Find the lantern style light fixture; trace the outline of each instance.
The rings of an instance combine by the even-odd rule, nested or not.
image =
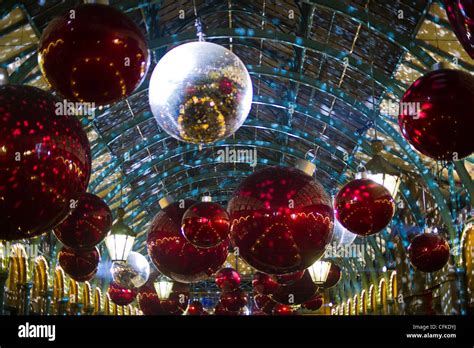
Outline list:
[[[118,208],[118,218],[116,222],[112,226],[111,230],[105,239],[106,246],[110,257],[112,261],[126,261],[132,249],[133,244],[135,239],[135,234],[130,227],[126,225],[123,219],[125,212],[123,208]]]
[[[154,285],[157,295],[160,300],[168,300],[170,296],[173,286],[173,282],[168,278],[164,276],[157,278],[157,279],[154,283]]]
[[[328,277],[330,268],[331,268],[331,263],[326,261],[316,261],[314,264],[307,269],[314,283],[318,285],[321,285],[325,283]]]
[[[374,153],[372,158],[366,163],[365,168],[367,172],[367,178],[383,186],[390,192],[391,196],[395,199],[398,192],[401,179],[400,178],[400,173],[390,164],[388,160],[383,157],[382,153],[383,147],[383,141],[376,139],[371,142],[372,151]]]

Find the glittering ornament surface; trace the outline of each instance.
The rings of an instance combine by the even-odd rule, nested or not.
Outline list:
[[[137,294],[136,290],[134,289],[129,289],[121,287],[115,283],[111,282],[108,289],[108,293],[112,302],[120,306],[125,306],[133,302]]]
[[[110,210],[105,202],[95,195],[86,192],[81,195],[76,206],[67,218],[59,225],[53,231],[57,238],[67,247],[77,249],[92,248],[101,242],[110,230],[112,223],[112,215]]]
[[[78,281],[84,281],[84,280],[97,272],[97,268],[100,260],[100,256],[99,252],[97,248],[89,249],[74,250],[64,247],[63,247],[58,254],[58,258],[59,264],[67,275],[74,279]]]
[[[445,9],[452,28],[462,46],[472,59],[474,59],[474,0],[444,0]]]
[[[81,5],[59,17],[52,20],[43,32],[39,46],[38,57],[39,65],[43,75],[53,88],[69,101],[92,102],[100,105],[113,103],[131,94],[140,84],[145,77],[149,64],[149,57],[146,39],[138,26],[126,15],[111,6],[96,4]]]
[[[300,271],[298,272],[280,275],[276,275],[275,277],[277,281],[280,285],[286,285],[294,283],[299,280],[304,276],[305,272],[306,271]]]
[[[410,262],[415,268],[423,272],[434,272],[443,268],[447,263],[449,259],[450,249],[448,242],[442,237],[436,234],[430,233],[422,233],[413,238],[408,249]]]
[[[198,202],[190,207],[184,214],[182,222],[182,232],[184,237],[192,244],[201,248],[206,248],[215,246],[224,241],[228,240],[230,225],[230,219],[228,213],[223,207],[216,203],[210,202]]]
[[[255,294],[254,297],[254,303],[256,307],[257,308],[264,313],[268,314],[272,314],[273,308],[278,304],[271,297],[263,294]]]
[[[88,139],[76,117],[56,115],[56,108],[55,104],[58,100],[45,91],[29,86],[0,85],[0,209],[2,213],[0,217],[0,239],[13,240],[28,238],[39,235],[55,227],[65,219],[87,187],[91,171],[91,157]]]
[[[312,311],[315,311],[321,308],[323,304],[324,303],[323,298],[320,294],[316,294],[311,299],[304,303],[303,303],[301,307]]]
[[[291,305],[301,304],[311,299],[317,291],[317,287],[312,280],[307,270],[302,278],[290,284],[286,285],[281,285],[269,296],[276,302],[284,304]]]
[[[223,292],[220,297],[220,301],[227,310],[232,312],[236,312],[243,308],[248,302],[248,296],[246,292],[240,289],[235,289],[237,290]]]
[[[250,110],[252,99],[252,83],[249,75],[244,65],[237,56],[223,46],[207,42],[192,42],[178,46],[167,53],[158,63],[154,70],[150,81],[149,96],[150,107],[159,125],[170,135],[182,141],[193,143],[212,143],[232,135],[244,122]]]
[[[437,160],[458,160],[468,156],[474,152],[474,139],[472,132],[474,125],[474,116],[471,102],[474,98],[474,78],[470,73],[458,70],[443,69],[430,72],[421,77],[413,83],[405,93],[401,101],[403,106],[399,115],[398,121],[402,134],[415,149],[427,156]]]
[[[196,201],[187,200],[183,203],[178,201],[166,207],[156,215],[149,230],[147,240],[148,253],[153,262],[161,273],[177,281],[185,283],[195,282],[205,280],[216,272],[226,260],[228,252],[228,242],[226,241],[215,247],[207,248],[197,248],[187,241],[181,234],[181,222],[184,212]]]
[[[144,315],[180,315],[184,313],[188,307],[189,297],[189,285],[175,282],[173,286],[172,290],[168,299],[159,299],[153,284],[154,278],[150,276],[150,280],[138,290],[137,299],[140,308]]]
[[[126,261],[115,261],[112,263],[111,272],[113,281],[119,286],[130,289],[138,288],[146,283],[150,275],[150,267],[147,260],[144,256],[137,252],[131,251]]]
[[[239,248],[239,255],[250,265],[260,271],[271,274],[281,274],[292,273],[303,270],[310,266],[322,256],[332,236],[333,222],[333,213],[331,201],[321,185],[311,177],[298,169],[283,167],[270,167],[259,171],[246,178],[238,187],[229,203],[228,209],[231,216],[231,237],[235,246]]]
[[[226,291],[232,291],[236,289],[240,286],[241,280],[240,274],[232,268],[223,268],[217,272],[215,279],[216,284],[221,290]]]
[[[282,304],[276,304],[272,312],[273,315],[292,315],[296,314],[292,308],[291,306]]]
[[[195,300],[190,303],[186,312],[187,315],[192,315],[190,316],[199,315],[204,315],[204,309],[202,303],[199,301]]]
[[[275,277],[268,274],[263,273],[259,272],[255,272],[253,278],[252,282],[252,286],[255,292],[266,295],[272,294],[279,286],[279,284]]]
[[[348,183],[342,187],[336,196],[335,201],[335,205],[336,217],[342,225],[351,232],[361,236],[368,236],[379,232],[385,228],[390,222],[395,212],[395,204],[393,199],[389,192],[384,186],[380,185],[369,179],[357,179]]]

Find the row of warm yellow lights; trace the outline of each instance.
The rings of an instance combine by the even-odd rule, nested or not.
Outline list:
[[[369,312],[375,312],[378,306],[385,312],[382,314],[387,314],[387,300],[391,300],[396,306],[398,293],[397,286],[396,271],[392,271],[389,278],[389,285],[387,286],[386,278],[382,277],[377,285],[371,284],[368,290],[363,289],[360,294],[357,294],[340,304],[334,306],[331,310],[331,315],[362,315],[369,314]]]

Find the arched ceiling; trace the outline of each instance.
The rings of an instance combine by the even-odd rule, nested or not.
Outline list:
[[[94,118],[80,118],[87,131],[93,152],[93,173],[88,190],[105,199],[114,210],[123,202],[127,211],[127,221],[138,234],[137,250],[143,250],[147,226],[159,209],[158,200],[169,193],[180,198],[210,193],[224,205],[239,181],[253,171],[268,165],[294,165],[297,158],[307,158],[317,165],[316,177],[332,194],[353,176],[359,166],[365,164],[373,153],[369,142],[376,137],[384,141],[385,153],[405,177],[401,192],[406,208],[400,210],[395,222],[406,222],[423,227],[427,207],[420,208],[418,200],[424,190],[434,201],[451,237],[455,230],[449,206],[448,177],[444,172],[438,177],[438,165],[416,153],[399,135],[395,116],[384,112],[383,103],[399,100],[405,89],[434,63],[441,60],[456,68],[474,71],[474,66],[457,41],[450,28],[440,2],[426,0],[377,1],[373,0],[340,1],[321,0],[164,0],[158,1],[127,0],[109,2],[128,14],[146,33],[154,58],[145,83],[128,99],[97,110]],[[150,111],[147,91],[149,77],[157,61],[172,47],[196,38],[194,23],[196,11],[205,25],[206,40],[228,47],[242,59],[252,76],[254,92],[252,111],[244,125],[234,136],[215,144],[201,147],[178,142],[160,129]],[[20,4],[5,0],[0,7],[0,64],[9,69],[11,82],[28,84],[49,89],[38,68],[36,50],[42,30],[53,17],[77,5],[80,1],[24,1]],[[242,163],[220,163],[216,152],[224,147],[256,149],[258,161],[255,167]],[[472,198],[473,157],[456,164],[454,191]],[[384,231],[383,238],[371,239],[370,244],[379,262],[392,258],[384,243],[390,240],[390,231]],[[426,188],[414,190],[413,179]],[[355,277],[357,264],[347,264]]]

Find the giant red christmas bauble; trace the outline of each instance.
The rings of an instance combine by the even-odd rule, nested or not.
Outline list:
[[[133,302],[138,292],[134,289],[129,289],[121,287],[112,281],[109,285],[108,292],[111,301],[117,305],[121,306],[125,306]]]
[[[223,292],[220,297],[220,301],[222,304],[228,311],[235,312],[239,311],[242,308],[248,303],[248,297],[247,293],[240,289],[236,289],[236,290],[228,292]]]
[[[276,304],[272,312],[273,315],[294,315],[295,313],[291,306],[282,304]]]
[[[95,4],[81,5],[59,17],[52,20],[43,32],[39,46],[38,57],[40,68],[45,78],[55,90],[68,100],[83,102],[91,102],[101,105],[113,103],[129,95],[138,87],[145,77],[149,64],[149,55],[146,39],[138,26],[124,14],[110,6]]]
[[[260,271],[271,274],[281,274],[292,273],[303,270],[310,266],[322,256],[332,236],[333,220],[333,212],[330,199],[321,185],[310,176],[295,168],[281,167],[268,167],[251,175],[242,182],[234,193],[228,207],[231,217],[231,237],[235,246],[239,248],[239,255],[250,265]]]
[[[261,311],[267,314],[272,314],[273,309],[277,303],[268,296],[267,295],[259,294],[255,294],[254,297],[254,302],[256,307]]]
[[[437,160],[457,160],[468,156],[474,152],[474,138],[471,133],[474,126],[474,115],[471,102],[474,98],[474,78],[470,73],[458,70],[442,69],[429,72],[414,82],[405,93],[400,102],[408,107],[402,107],[399,116],[398,121],[402,134],[415,149],[427,156]],[[408,106],[419,106],[419,111],[415,112]]]
[[[306,271],[300,271],[298,272],[280,275],[276,275],[275,277],[278,283],[282,285],[286,285],[291,284],[299,280],[304,276],[305,272]]]
[[[387,226],[393,217],[395,210],[395,204],[393,199],[388,190],[383,186],[369,179],[355,179],[343,186],[337,194],[335,200],[335,205],[336,217],[341,224],[351,232],[361,236],[368,236],[379,232]]]
[[[312,311],[315,311],[321,308],[323,304],[324,303],[323,298],[320,294],[316,294],[309,300],[304,303],[303,303],[301,307]]]
[[[189,300],[189,285],[175,282],[169,297],[170,298],[161,300],[159,299],[153,284],[153,280],[150,280],[138,290],[137,299],[140,308],[144,315],[182,315],[187,308]],[[154,279],[157,277],[152,277],[149,279]]]
[[[448,18],[451,24],[451,26],[459,41],[472,59],[474,59],[474,0],[445,0],[444,3]]]
[[[279,284],[276,279],[272,276],[264,273],[259,272],[255,272],[253,278],[252,282],[252,286],[255,292],[266,295],[272,294],[279,286]]]
[[[313,281],[309,273],[306,271],[303,277],[293,283],[286,285],[281,285],[269,296],[276,302],[284,304],[291,305],[301,304],[311,299],[317,291],[317,287]]]
[[[166,207],[155,216],[149,231],[147,239],[148,254],[160,272],[169,277],[179,282],[188,283],[200,281],[206,279],[217,271],[226,260],[228,252],[228,242],[225,241],[215,247],[207,248],[198,248],[189,243],[181,234],[181,220],[186,209],[196,201],[186,200],[183,205],[180,201],[171,204]]]
[[[198,247],[206,248],[215,246],[224,241],[228,240],[230,225],[229,215],[226,210],[216,203],[210,202],[198,202],[190,207],[185,213],[182,220],[182,232],[184,237],[192,244]]]
[[[112,223],[112,215],[110,210],[106,203],[98,197],[87,192],[82,194],[75,209],[71,213],[63,222],[54,229],[54,233],[59,240],[67,247],[77,249],[92,248],[101,242],[110,230]]]
[[[200,315],[205,315],[205,312],[202,303],[199,301],[195,300],[190,303],[185,314],[193,316]]]
[[[331,264],[326,281],[321,285],[319,286],[325,289],[328,289],[333,287],[338,283],[341,278],[342,274],[341,269],[337,264],[331,263]]]
[[[93,249],[87,249],[75,250],[64,247],[59,251],[58,260],[60,265],[66,274],[67,274],[72,278],[78,281],[83,281],[97,271],[97,269],[100,259],[100,255],[98,250],[95,246]]]
[[[430,233],[422,233],[413,238],[408,249],[410,262],[415,268],[423,272],[434,272],[443,268],[448,263],[450,252],[450,248],[448,242],[442,237],[436,234]]]
[[[216,284],[221,290],[226,291],[232,291],[236,289],[240,286],[241,278],[238,272],[232,268],[228,267],[230,268],[224,268],[218,271],[218,272],[215,279]]]
[[[57,115],[55,104],[58,100],[48,93],[34,87],[26,86],[2,85],[0,89],[0,212],[0,240],[15,240],[33,237],[48,231],[65,219],[74,203],[87,188],[91,170],[91,158],[89,142],[77,118],[73,116]]]

